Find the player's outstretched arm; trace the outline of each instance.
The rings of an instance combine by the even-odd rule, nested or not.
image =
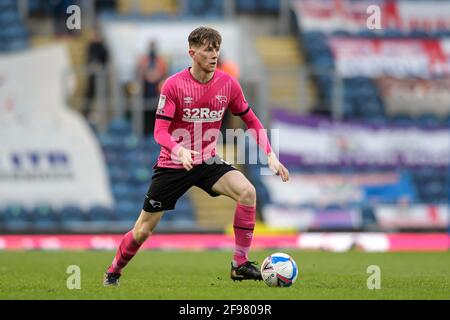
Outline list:
[[[268,157],[268,164],[270,168],[275,174],[280,176],[284,182],[289,181],[289,171],[285,166],[280,163],[275,153],[272,151],[269,140],[263,126],[253,111],[249,108],[246,113],[240,116],[247,126],[247,128],[252,129],[252,132],[255,136],[258,145],[264,150]]]
[[[279,161],[275,153],[271,151],[268,155],[268,163],[269,167],[275,174],[280,176],[283,182],[285,182],[289,180],[289,172],[287,168],[282,164]]]

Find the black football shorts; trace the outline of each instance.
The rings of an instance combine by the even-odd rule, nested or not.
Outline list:
[[[226,173],[233,170],[237,170],[235,167],[227,163],[217,155],[215,158],[207,160],[208,164],[204,163],[195,166],[189,171],[184,169],[160,168],[155,168],[153,177],[143,205],[143,210],[147,212],[155,212],[171,210],[175,209],[176,203],[181,196],[193,186],[196,186],[207,192],[210,196],[215,197],[220,196],[212,190],[213,185]]]

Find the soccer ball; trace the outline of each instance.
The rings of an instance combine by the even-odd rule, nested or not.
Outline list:
[[[295,261],[288,254],[282,253],[274,253],[267,257],[264,261],[261,266],[261,274],[264,281],[268,286],[275,287],[289,287],[296,281],[298,274],[298,268]]]

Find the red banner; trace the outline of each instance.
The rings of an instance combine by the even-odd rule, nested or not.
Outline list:
[[[389,75],[400,78],[407,77],[429,77],[437,75],[440,76],[450,74],[450,67],[447,49],[447,42],[435,39],[359,39],[334,37],[329,39],[329,44],[332,49],[336,62],[337,69],[340,74],[345,77],[361,76],[374,77]]]
[[[450,30],[450,2],[444,1],[438,1],[378,0],[364,0],[360,1],[340,0],[293,0],[292,5],[294,10],[297,14],[299,24],[304,31],[319,31],[327,33],[340,30],[342,31],[355,32],[363,30],[368,30],[367,25],[367,21],[374,11],[367,11],[368,7],[374,5],[379,8],[381,29],[376,31],[381,31],[394,28],[406,32],[413,30],[433,31],[438,30]]]
[[[380,77],[376,81],[383,99],[387,114],[392,115],[402,113],[402,114],[419,115],[426,113],[433,113],[442,116],[447,116],[450,112],[450,77],[434,79],[419,79],[415,78],[409,79],[399,79],[391,77]]]

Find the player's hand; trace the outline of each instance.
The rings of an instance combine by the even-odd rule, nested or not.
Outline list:
[[[271,152],[268,155],[268,163],[269,167],[276,175],[281,176],[283,182],[285,182],[289,180],[289,172],[287,168],[279,162],[279,161],[275,153]]]
[[[193,161],[193,156],[197,155],[200,153],[192,150],[189,150],[183,147],[182,147],[178,150],[177,154],[179,158],[179,160],[182,164],[184,168],[188,171],[190,171],[193,167],[194,159]]]

